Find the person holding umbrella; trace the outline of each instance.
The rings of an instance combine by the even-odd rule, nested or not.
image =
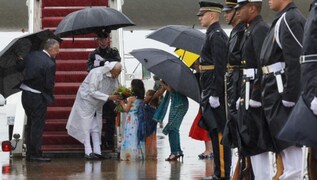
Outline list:
[[[202,91],[201,96],[201,103],[203,118],[200,122],[200,125],[209,131],[212,142],[214,157],[214,177],[206,177],[206,179],[230,179],[231,159],[231,148],[224,146],[220,143],[222,139],[222,135],[226,121],[225,115],[224,86],[225,67],[227,63],[227,59],[226,44],[228,37],[220,26],[219,21],[220,16],[223,6],[220,1],[212,0],[199,0],[200,9],[197,15],[201,25],[207,29],[206,35],[206,39],[201,51],[200,64],[199,68],[201,72],[200,79],[200,83]]]
[[[179,129],[183,120],[184,117],[188,110],[188,98],[184,95],[176,91],[169,85],[164,81],[162,79],[161,83],[162,87],[167,91],[163,99],[155,113],[152,119],[158,122],[162,122],[167,111],[167,108],[169,104],[169,100],[171,102],[170,106],[170,110],[168,119],[168,123],[165,126],[162,132],[166,135],[168,135],[171,153],[168,158],[164,159],[167,161],[177,161],[180,157],[183,160],[184,155],[180,144],[180,138]]]
[[[88,58],[87,67],[87,69],[88,73],[91,69],[102,66],[104,65],[105,61],[109,61],[110,62],[115,61],[120,62],[121,58],[117,49],[109,47],[110,39],[110,31],[103,29],[103,30],[97,33],[97,39],[99,46],[98,48],[97,48],[89,54]],[[106,149],[113,150],[115,145],[114,141],[115,125],[115,119],[117,114],[114,110],[115,106],[116,106],[114,102],[110,100],[105,103],[103,107],[103,111],[102,115],[105,122],[106,122],[106,126],[104,127],[105,137],[105,142],[102,143]]]
[[[292,0],[270,0],[268,3],[270,8],[274,11],[278,12],[273,21],[270,30],[263,43],[260,57],[263,75],[262,80],[262,101],[265,116],[269,126],[269,131],[273,139],[274,148],[276,153],[281,153],[284,169],[283,173],[278,179],[300,179],[301,171],[302,152],[301,148],[296,146],[295,143],[291,143],[277,139],[276,137],[286,122],[300,94],[300,64],[298,60],[300,56],[302,46],[301,44],[303,37],[303,31],[305,23],[305,18]]]
[[[45,117],[47,110],[47,105],[54,102],[54,91],[55,79],[56,67],[55,60],[56,56],[59,52],[60,45],[58,41],[54,39],[48,39],[44,45],[44,49],[40,51],[33,51],[28,54],[25,58],[20,60],[17,63],[17,69],[22,71],[23,69],[24,79],[20,87],[22,90],[22,104],[24,109],[27,116],[26,135],[26,143],[27,147],[26,158],[27,161],[50,162],[52,160],[49,158],[43,157],[41,149],[42,141],[42,136],[45,124]]]

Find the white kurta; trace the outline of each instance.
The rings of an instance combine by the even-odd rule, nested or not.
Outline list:
[[[76,139],[82,143],[83,143],[86,136],[90,131],[92,127],[92,121],[96,112],[96,116],[95,118],[97,121],[99,129],[99,132],[101,132],[102,126],[102,110],[104,103],[108,100],[109,94],[110,96],[119,85],[118,79],[111,78],[110,69],[106,67],[99,67],[91,70],[85,79],[80,86],[77,93],[76,98],[69,117],[66,127],[68,134]]]

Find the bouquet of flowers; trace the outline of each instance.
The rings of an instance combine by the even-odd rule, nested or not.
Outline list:
[[[123,100],[127,99],[128,97],[132,96],[132,91],[128,88],[124,86],[119,86],[114,92],[113,94],[116,95],[120,96]],[[120,103],[117,103],[116,108],[115,106],[115,111],[118,112],[124,112],[124,110]]]

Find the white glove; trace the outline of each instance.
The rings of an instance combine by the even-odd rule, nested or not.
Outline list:
[[[98,60],[94,60],[94,67],[99,67],[100,66],[100,62],[102,62]]]
[[[317,99],[315,96],[311,103],[310,109],[312,110],[315,115],[317,115]]]
[[[295,102],[293,102],[282,100],[282,103],[284,107],[294,107],[295,106]]]
[[[240,96],[236,102],[236,110],[239,110],[240,100]]]
[[[209,103],[212,108],[216,108],[220,106],[219,97],[215,97],[211,96],[209,98]]]
[[[255,108],[261,107],[262,106],[261,102],[260,102],[250,99],[249,103],[250,107]]]

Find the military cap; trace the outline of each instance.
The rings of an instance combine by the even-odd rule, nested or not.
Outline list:
[[[224,11],[224,12],[233,10],[234,8],[237,4],[237,0],[225,0],[225,5],[222,11]]]
[[[253,2],[261,2],[262,4],[262,0],[237,0],[237,4],[238,3],[236,7],[235,5],[235,8],[239,8],[243,6],[248,3]]]
[[[97,32],[97,37],[100,38],[106,38],[110,35],[108,34],[112,31],[103,29],[101,31]]]
[[[200,0],[199,2],[200,8],[198,14],[197,12],[197,16],[200,16],[204,14],[204,12],[209,11],[221,13],[223,6],[220,2],[220,0]]]

